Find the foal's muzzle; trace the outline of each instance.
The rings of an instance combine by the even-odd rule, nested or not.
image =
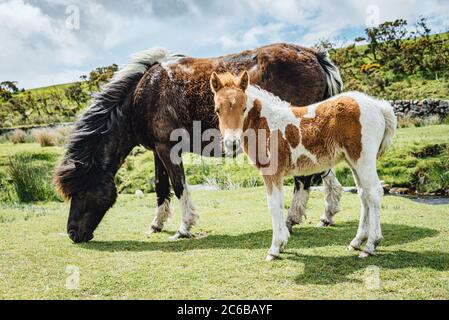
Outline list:
[[[224,145],[226,153],[226,155],[231,156],[235,156],[242,152],[242,146],[241,139],[239,138],[235,138],[233,139],[225,139],[224,141]]]

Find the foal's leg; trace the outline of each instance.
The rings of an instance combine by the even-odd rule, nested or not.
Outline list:
[[[156,191],[158,208],[156,210],[154,219],[145,235],[150,236],[154,233],[161,232],[166,221],[172,216],[172,212],[170,204],[171,196],[170,189],[169,176],[165,168],[163,163],[159,157],[156,153],[154,153],[155,165],[155,187]]]
[[[310,188],[312,177],[294,177],[295,184],[293,197],[291,206],[289,210],[286,225],[290,233],[292,233],[294,225],[299,225],[302,221],[303,217],[306,217],[306,208],[309,198],[310,192]]]
[[[195,208],[192,202],[190,193],[186,181],[182,161],[178,164],[173,163],[170,157],[170,147],[166,145],[157,145],[155,149],[158,155],[162,161],[169,175],[176,196],[180,202],[182,218],[182,223],[175,235],[170,239],[175,240],[181,238],[188,238],[192,237],[190,230],[195,225],[198,218]]]
[[[381,201],[383,194],[383,189],[377,174],[375,161],[369,165],[365,165],[356,167],[357,175],[360,181],[360,187],[362,190],[361,194],[367,214],[366,218],[367,232],[367,236],[368,240],[364,250],[360,255],[362,259],[374,254],[375,249],[382,239],[382,235],[380,221],[380,211]],[[364,235],[366,238],[366,233]]]
[[[366,185],[364,195],[368,205],[368,240],[363,252],[359,255],[362,259],[374,254],[376,248],[383,238],[381,229],[380,218],[381,201],[384,193],[381,183],[376,170],[376,163],[374,162],[371,166],[362,169],[364,176],[360,178],[363,185]]]
[[[361,205],[360,214],[359,224],[356,236],[351,242],[347,250],[359,250],[362,244],[368,237],[368,213],[369,209],[368,204],[364,195],[364,190],[361,185],[360,180],[357,173],[355,169],[352,168],[353,176],[358,188],[358,194],[360,198]]]
[[[343,189],[340,183],[336,177],[334,172],[332,169],[331,171],[322,176],[325,194],[325,213],[321,216],[320,221],[317,227],[325,227],[334,225],[333,216],[341,210],[340,203],[343,191]]]
[[[286,225],[283,213],[284,198],[284,194],[282,182],[278,181],[274,183],[267,178],[266,178],[265,182],[267,189],[267,197],[269,210],[272,217],[272,225],[273,233],[272,244],[267,256],[266,260],[269,261],[273,260],[280,255],[288,241],[290,234],[286,226]]]

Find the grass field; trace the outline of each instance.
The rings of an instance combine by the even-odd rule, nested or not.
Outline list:
[[[72,245],[65,233],[68,205],[60,203],[28,205],[0,205],[0,299],[103,299],[316,299],[449,299],[449,206],[431,206],[415,203],[402,198],[386,197],[383,204],[382,219],[385,239],[376,256],[366,260],[359,260],[356,253],[344,250],[356,232],[359,207],[357,195],[345,194],[343,198],[343,210],[336,219],[338,226],[327,229],[314,229],[323,206],[321,193],[313,193],[309,207],[309,217],[303,225],[296,228],[286,251],[280,260],[268,263],[263,260],[271,242],[271,227],[263,188],[213,192],[199,191],[192,193],[201,217],[198,226],[193,230],[199,238],[174,242],[168,240],[179,224],[179,204],[174,200],[176,217],[167,223],[167,231],[146,240],[144,234],[154,211],[155,195],[149,195],[141,198],[125,195],[120,196],[117,204],[107,215],[97,231],[93,242],[81,245]],[[79,289],[70,281],[77,273],[73,267],[79,268]],[[375,282],[377,271],[380,277],[379,287],[371,285]]]

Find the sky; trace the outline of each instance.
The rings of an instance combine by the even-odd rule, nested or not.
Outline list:
[[[449,0],[340,0],[336,1],[296,0],[137,0],[0,0],[0,81],[17,81],[20,88],[32,88],[76,81],[82,75],[99,66],[106,66],[115,63],[121,65],[126,64],[133,53],[156,46],[175,52],[198,57],[215,56],[253,48],[273,42],[288,42],[311,47],[323,39],[343,44],[363,34],[364,28],[398,18],[404,18],[414,23],[420,15],[428,16],[433,32],[443,32],[449,29]]]

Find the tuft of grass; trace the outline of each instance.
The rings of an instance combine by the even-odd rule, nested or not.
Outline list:
[[[59,126],[61,127],[57,127],[55,130],[59,135],[62,139],[64,143],[65,143],[68,138],[69,138],[72,133],[74,129],[73,126]]]
[[[54,201],[58,199],[51,182],[52,170],[48,167],[34,162],[33,155],[26,153],[21,153],[10,157],[7,169],[7,172],[13,185],[19,201],[26,203],[41,201]]]
[[[27,135],[24,130],[18,129],[14,131],[9,135],[9,140],[14,144],[21,144],[26,143],[26,137]]]
[[[38,129],[40,130],[36,130],[32,133],[38,143],[43,147],[52,147],[57,145],[58,137],[55,131],[56,130],[48,129]]]

